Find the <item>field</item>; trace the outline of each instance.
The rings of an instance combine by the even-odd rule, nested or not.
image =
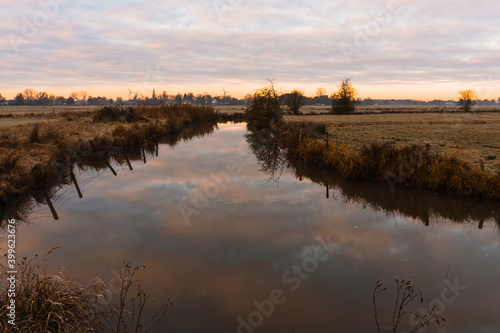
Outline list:
[[[57,113],[69,111],[72,112],[87,111],[91,111],[96,110],[102,108],[98,106],[0,106],[0,115],[12,114],[13,115],[23,115],[32,113],[36,114],[45,113],[50,113],[52,112]]]
[[[495,171],[500,169],[500,113],[493,112],[495,107],[478,107],[471,113],[443,112],[457,109],[453,107],[412,106],[359,106],[355,115],[333,115],[319,114],[328,112],[328,106],[306,106],[301,109],[303,114],[317,113],[319,115],[286,116],[286,121],[305,121],[326,125],[332,141],[344,144],[357,151],[364,145],[372,142],[389,143],[399,146],[407,144],[430,144],[431,150],[445,156],[457,156],[478,167],[483,163],[485,168]],[[0,136],[10,136],[20,134],[25,137],[34,123],[41,121],[54,123],[60,128],[66,128],[71,125],[73,132],[80,137],[85,138],[96,134],[96,130],[102,131],[101,135],[109,135],[113,128],[107,126],[97,129],[100,125],[92,124],[86,116],[97,107],[66,106],[0,107]],[[245,106],[217,106],[215,110],[226,115],[243,111]],[[70,118],[75,118],[68,124]],[[3,140],[5,145],[9,140]],[[75,116],[70,115],[75,112]]]
[[[355,115],[323,115],[301,116],[286,116],[287,121],[306,121],[321,124],[325,124],[332,142],[344,144],[354,150],[359,151],[363,146],[373,142],[388,143],[398,146],[417,144],[421,145],[430,144],[431,150],[445,156],[453,156],[458,157],[476,166],[481,166],[481,160],[487,170],[500,170],[500,113],[427,113],[425,114],[377,114]]]

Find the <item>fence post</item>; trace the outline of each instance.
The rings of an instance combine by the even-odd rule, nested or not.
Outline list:
[[[50,209],[54,219],[57,220],[59,220],[59,218],[55,209],[49,197],[47,192],[44,192],[43,195],[46,202]]]
[[[127,155],[126,157],[125,155],[126,161],[131,172],[132,170],[133,172],[133,168]]]
[[[80,199],[84,197],[83,196],[78,184],[75,176],[72,169],[70,171],[70,176],[75,186],[78,193]]]
[[[108,167],[114,175],[114,176],[118,176],[117,175],[116,171],[112,168],[111,164],[110,164],[108,159],[105,160]]]

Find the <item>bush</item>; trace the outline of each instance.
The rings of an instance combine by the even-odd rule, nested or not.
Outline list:
[[[255,129],[270,128],[283,119],[283,111],[280,102],[280,94],[275,88],[273,82],[268,86],[263,88],[255,92],[245,112],[247,116],[248,126]]]
[[[304,94],[303,92],[298,90],[295,90],[291,92],[291,93],[287,95],[285,99],[285,103],[288,107],[291,112],[295,115],[299,115],[300,113],[300,109],[303,103],[304,98]]]
[[[332,114],[347,114],[355,112],[356,96],[356,91],[350,82],[349,78],[344,79],[339,87],[337,92],[332,95]]]

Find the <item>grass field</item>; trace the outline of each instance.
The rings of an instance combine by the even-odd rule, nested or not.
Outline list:
[[[431,150],[445,156],[453,156],[458,157],[476,166],[480,166],[482,160],[486,169],[494,170],[500,170],[500,113],[433,113],[415,114],[377,114],[355,115],[322,115],[300,116],[286,116],[286,121],[305,121],[326,125],[331,141],[343,144],[358,152],[363,146],[373,142],[388,143],[398,146],[417,144],[430,144]]]
[[[393,105],[367,106],[360,105],[356,107],[356,114],[375,113],[373,114],[386,113],[429,113],[452,112],[458,111],[456,106],[427,106],[423,105],[421,106],[415,105],[411,106]],[[303,114],[318,113],[328,113],[332,107],[329,106],[304,106],[300,109]],[[496,106],[478,106],[473,108],[473,112],[487,112],[500,111],[500,107]]]
[[[25,115],[29,116],[45,113],[76,112],[97,110],[102,107],[97,106],[0,106],[0,116],[9,114],[16,115]],[[389,105],[385,106],[358,106],[355,113],[427,113],[452,112],[458,109],[453,106],[408,106]],[[243,112],[246,106],[242,105],[220,105],[215,107],[215,110],[221,113],[228,113]],[[304,106],[300,109],[303,114],[318,113],[328,113],[331,106]],[[473,112],[483,112],[500,111],[500,107],[490,106],[474,107]]]
[[[333,141],[347,145],[357,151],[364,145],[374,142],[389,143],[399,146],[407,144],[430,144],[433,151],[446,156],[457,156],[476,166],[481,166],[481,160],[487,170],[500,170],[500,112],[493,112],[496,107],[477,107],[470,113],[448,112],[457,109],[452,107],[411,106],[359,106],[355,115],[320,115],[286,116],[286,121],[306,121],[326,125]],[[21,107],[9,106],[0,108],[0,136],[11,136],[15,133],[25,133],[38,121],[50,122],[63,129],[70,125],[74,130],[65,132],[74,133],[85,138],[96,133],[96,129],[109,136],[111,129],[107,127],[97,129],[95,124],[90,123],[84,114],[96,109],[96,107],[64,106],[55,106]],[[226,115],[243,111],[246,106],[216,106],[215,110]],[[329,106],[305,106],[300,111],[305,114],[328,112]],[[69,125],[67,121],[73,111],[79,115]]]
[[[69,112],[90,111],[97,110],[103,107],[98,106],[0,106],[0,115],[12,114],[13,115],[21,115],[33,113],[36,114],[45,113],[49,113],[56,112],[54,113],[64,112],[71,111]]]

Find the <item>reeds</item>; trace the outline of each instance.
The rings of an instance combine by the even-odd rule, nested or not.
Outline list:
[[[0,173],[8,173],[12,172],[14,168],[17,164],[21,157],[16,151],[12,151],[7,153],[0,155]]]
[[[104,282],[98,276],[83,286],[65,277],[63,268],[52,274],[46,273],[43,267],[48,255],[57,248],[54,248],[42,258],[35,256],[28,259],[24,258],[18,265],[15,286],[16,325],[9,327],[5,320],[0,321],[1,332],[61,332],[65,333],[97,331],[98,332],[147,332],[153,328],[165,314],[170,302],[162,306],[153,317],[145,319],[141,317],[150,297],[146,295],[142,286],[142,281],[137,279],[135,275],[142,267],[133,267],[129,264],[125,264],[120,276],[121,282],[120,298],[113,304],[111,294]],[[5,319],[9,311],[8,307],[11,299],[8,294],[8,287],[6,283],[6,273],[3,273],[0,285],[0,316]]]
[[[58,128],[56,126],[49,123],[36,123],[32,128],[29,134],[28,143],[32,144],[35,143],[49,143],[53,142],[62,141],[65,139],[66,134],[64,131],[64,129]]]
[[[287,149],[290,156],[311,165],[326,167],[332,170],[342,177],[348,179],[368,179],[387,182],[392,186],[399,184],[409,186],[414,186],[436,191],[464,196],[493,199],[500,199],[500,173],[494,173],[476,168],[458,158],[441,156],[429,153],[429,147],[415,145],[398,148],[391,145],[375,143],[366,146],[359,152],[354,151],[343,145],[330,143],[328,147],[325,141],[316,138],[310,131],[311,126],[304,124],[288,125],[278,138],[283,147]]]

